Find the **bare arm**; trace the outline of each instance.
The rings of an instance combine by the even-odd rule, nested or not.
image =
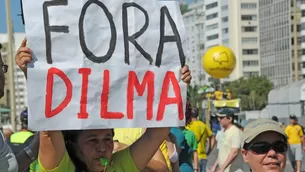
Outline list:
[[[144,172],[167,172],[169,171],[167,165],[164,164],[160,162],[155,160],[151,160],[147,165],[144,170],[141,171]]]
[[[166,169],[168,170],[168,167],[165,160],[163,155],[160,149],[158,149],[154,156],[149,162],[146,166],[146,167],[143,171],[157,170]],[[114,142],[114,148],[113,153],[126,149],[128,146],[128,145],[117,142]],[[155,169],[154,165],[157,165]]]
[[[207,151],[207,155],[209,155],[215,146],[216,142],[216,140],[213,134],[210,138],[209,136],[209,150]]]
[[[61,131],[43,131],[45,132],[40,132],[40,138],[39,153],[39,158],[40,162],[46,170],[51,170],[57,167],[60,163],[66,151],[64,139]],[[26,46],[27,42],[26,37],[22,42],[17,52],[15,59],[16,63],[23,72],[26,78],[27,78],[27,64],[31,62],[32,58],[31,50],[27,47]],[[25,154],[20,154],[20,157],[24,155]]]
[[[158,161],[159,162],[167,166],[167,165],[164,155],[163,155],[161,150],[159,148],[153,157],[152,160]]]
[[[223,170],[225,169],[230,165],[237,156],[239,151],[239,148],[231,148],[231,151],[228,156],[225,162],[222,167],[219,168]]]
[[[19,172],[23,172],[27,170],[31,164],[33,162],[29,156],[26,152],[27,151],[23,150],[22,151],[18,153],[16,157],[18,164],[19,168],[18,169]],[[35,158],[36,159],[38,158],[39,144],[39,133],[36,133],[32,142],[28,147],[32,151],[33,155]]]
[[[193,154],[194,164],[194,171],[198,171],[198,152],[196,151],[195,150]]]
[[[167,164],[164,156],[161,149],[160,148],[161,145],[160,145],[158,150],[157,151],[154,155],[150,162],[149,163],[152,161],[157,161],[161,163],[166,165],[167,167]],[[142,131],[142,135],[145,134],[146,130],[147,130],[147,128],[143,128]]]
[[[40,132],[40,138],[39,157],[40,162],[46,170],[51,170],[57,167],[60,163],[66,151],[65,145],[64,138],[61,131],[47,131],[45,132]]]
[[[212,172],[216,172],[216,170],[218,166],[219,162],[218,161],[218,157],[217,159],[210,171]]]
[[[130,148],[131,155],[139,171],[143,170],[152,158],[159,148],[159,147],[166,138],[169,133],[170,128],[150,128],[146,130],[146,131],[141,137],[141,138],[131,145]],[[145,152],[145,154],[142,153]]]

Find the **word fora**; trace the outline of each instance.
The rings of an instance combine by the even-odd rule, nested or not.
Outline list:
[[[79,30],[79,39],[81,48],[85,56],[90,60],[95,63],[105,63],[110,60],[115,50],[117,39],[117,31],[115,23],[112,15],[104,3],[97,0],[88,0],[84,5],[81,11],[78,24]],[[122,32],[124,40],[125,57],[124,59],[125,63],[129,65],[130,63],[129,43],[132,43],[135,47],[149,63],[151,66],[154,61],[150,54],[146,52],[136,40],[138,38],[146,31],[149,25],[149,16],[147,12],[144,8],[137,4],[132,2],[133,3],[124,3],[122,6],[122,25],[123,30]],[[104,13],[108,20],[110,27],[110,33],[105,33],[105,35],[110,35],[109,48],[107,52],[104,56],[96,56],[88,47],[85,40],[84,22],[86,14],[88,9],[91,5],[95,5],[99,6]],[[164,44],[168,42],[175,42],[178,49],[181,66],[185,66],[185,56],[182,45],[181,38],[174,20],[173,20],[167,7],[163,6],[160,10],[161,15],[160,18],[160,38],[158,50],[156,56],[155,66],[160,67],[162,62],[162,57],[164,49]],[[58,1],[52,0],[54,1],[45,1],[43,4],[44,28],[45,32],[47,64],[53,64],[52,53],[51,32],[63,33],[68,34],[69,32],[69,26],[65,25],[61,26],[55,25],[50,25],[48,7],[55,6],[68,6],[68,0],[64,0]],[[133,34],[129,34],[128,21],[128,8],[133,7],[139,10],[144,14],[145,18],[145,23],[140,30]],[[167,18],[171,28],[173,32],[173,35],[165,35],[165,18]]]
[[[45,114],[46,118],[51,118],[55,116],[68,106],[72,98],[73,86],[71,81],[68,77],[62,70],[55,68],[50,68],[47,75],[46,94],[46,101]],[[127,118],[131,120],[134,119],[134,90],[136,90],[138,96],[143,96],[146,89],[147,95],[147,105],[146,109],[147,113],[146,115],[148,121],[153,119],[153,108],[155,97],[155,87],[154,89],[155,81],[154,82],[155,76],[152,71],[146,71],[141,84],[139,81],[135,71],[129,71],[128,75],[127,92],[127,103],[126,112]],[[160,95],[156,119],[158,121],[162,121],[164,114],[166,106],[172,104],[176,104],[178,108],[178,112],[179,120],[183,120],[184,116],[182,98],[179,83],[173,71],[168,71],[165,76],[163,81],[161,95]],[[108,101],[110,89],[110,70],[104,70],[103,75],[103,84],[101,94],[100,111],[100,115],[102,119],[120,119],[124,118],[124,114],[120,112],[108,112]],[[87,119],[89,115],[87,111],[87,101],[89,78],[91,72],[91,68],[80,68],[78,72],[82,77],[82,82],[80,102],[80,111],[78,114],[78,119]],[[52,109],[53,89],[53,84],[55,74],[65,83],[66,89],[66,94],[64,99],[56,108]],[[169,87],[172,86],[175,96],[176,97],[168,97]]]

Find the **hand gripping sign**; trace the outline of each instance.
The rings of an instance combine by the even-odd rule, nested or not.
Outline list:
[[[184,125],[184,110],[186,99],[186,86],[180,79],[180,68],[185,65],[185,56],[182,48],[184,32],[184,27],[178,4],[173,1],[137,0],[42,0],[33,2],[32,0],[23,0],[23,5],[27,38],[33,52],[34,63],[29,66],[28,73],[29,127],[34,130],[57,130],[80,129],[116,128],[133,127],[156,127],[179,126]]]

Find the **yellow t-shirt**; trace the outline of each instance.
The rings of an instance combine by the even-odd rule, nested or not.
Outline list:
[[[197,150],[199,159],[207,159],[206,148],[206,144],[207,138],[211,137],[213,134],[210,128],[205,124],[201,121],[197,120],[192,122],[186,127],[187,129],[192,131],[195,134],[198,145],[198,149]]]
[[[114,130],[114,136],[113,140],[117,140],[121,143],[128,145],[130,145],[132,144],[141,137],[143,133],[143,129],[141,128],[117,128],[115,129]]]
[[[138,172],[138,170],[131,156],[129,149],[128,148],[124,150],[123,150],[112,155],[112,159],[111,162],[107,168],[105,172],[127,172],[125,171],[132,172]],[[52,170],[46,170],[39,161],[39,172],[75,172],[75,166],[70,158],[68,153],[66,152],[58,167]]]
[[[285,130],[285,132],[288,137],[288,143],[291,144],[301,144],[302,141],[301,138],[304,134],[303,135],[302,127],[299,125],[288,125]]]
[[[119,142],[127,145],[131,145],[132,144],[141,137],[143,133],[143,129],[141,128],[126,128],[122,129],[120,128],[116,128],[118,129],[114,129],[115,137],[114,135],[114,140],[118,140]],[[166,143],[166,141],[165,141],[161,144],[160,149],[165,159],[169,169],[172,171],[171,163],[168,154],[168,149]]]

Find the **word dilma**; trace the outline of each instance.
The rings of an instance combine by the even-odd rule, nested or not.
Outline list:
[[[50,68],[47,74],[46,95],[45,114],[46,118],[51,118],[59,114],[64,109],[68,106],[72,98],[73,87],[74,88],[72,83],[68,76],[61,70],[57,68]],[[128,76],[128,82],[126,90],[127,97],[126,110],[126,115],[129,120],[134,119],[134,103],[135,90],[139,96],[143,96],[146,90],[147,94],[147,115],[146,113],[147,120],[153,120],[153,107],[155,99],[159,99],[155,95],[155,74],[151,71],[147,71],[144,76],[142,82],[139,82],[137,75],[135,71],[129,71]],[[172,104],[177,104],[179,120],[183,120],[184,116],[182,98],[179,83],[173,71],[168,71],[165,75],[162,86],[161,95],[160,93],[158,108],[156,118],[157,121],[162,121],[163,119],[166,106]],[[120,119],[124,118],[124,114],[120,112],[108,112],[108,104],[110,88],[110,79],[111,75],[109,70],[104,70],[102,78],[103,82],[101,90],[100,113],[100,117],[103,119]],[[89,115],[87,111],[87,100],[89,79],[91,72],[91,68],[80,68],[78,71],[82,78],[82,82],[80,102],[80,111],[77,116],[80,119],[87,119]],[[66,94],[64,99],[56,108],[52,109],[53,88],[54,78],[56,74],[64,83],[66,87]],[[170,86],[173,88],[174,93],[175,97],[169,97],[168,94]]]

